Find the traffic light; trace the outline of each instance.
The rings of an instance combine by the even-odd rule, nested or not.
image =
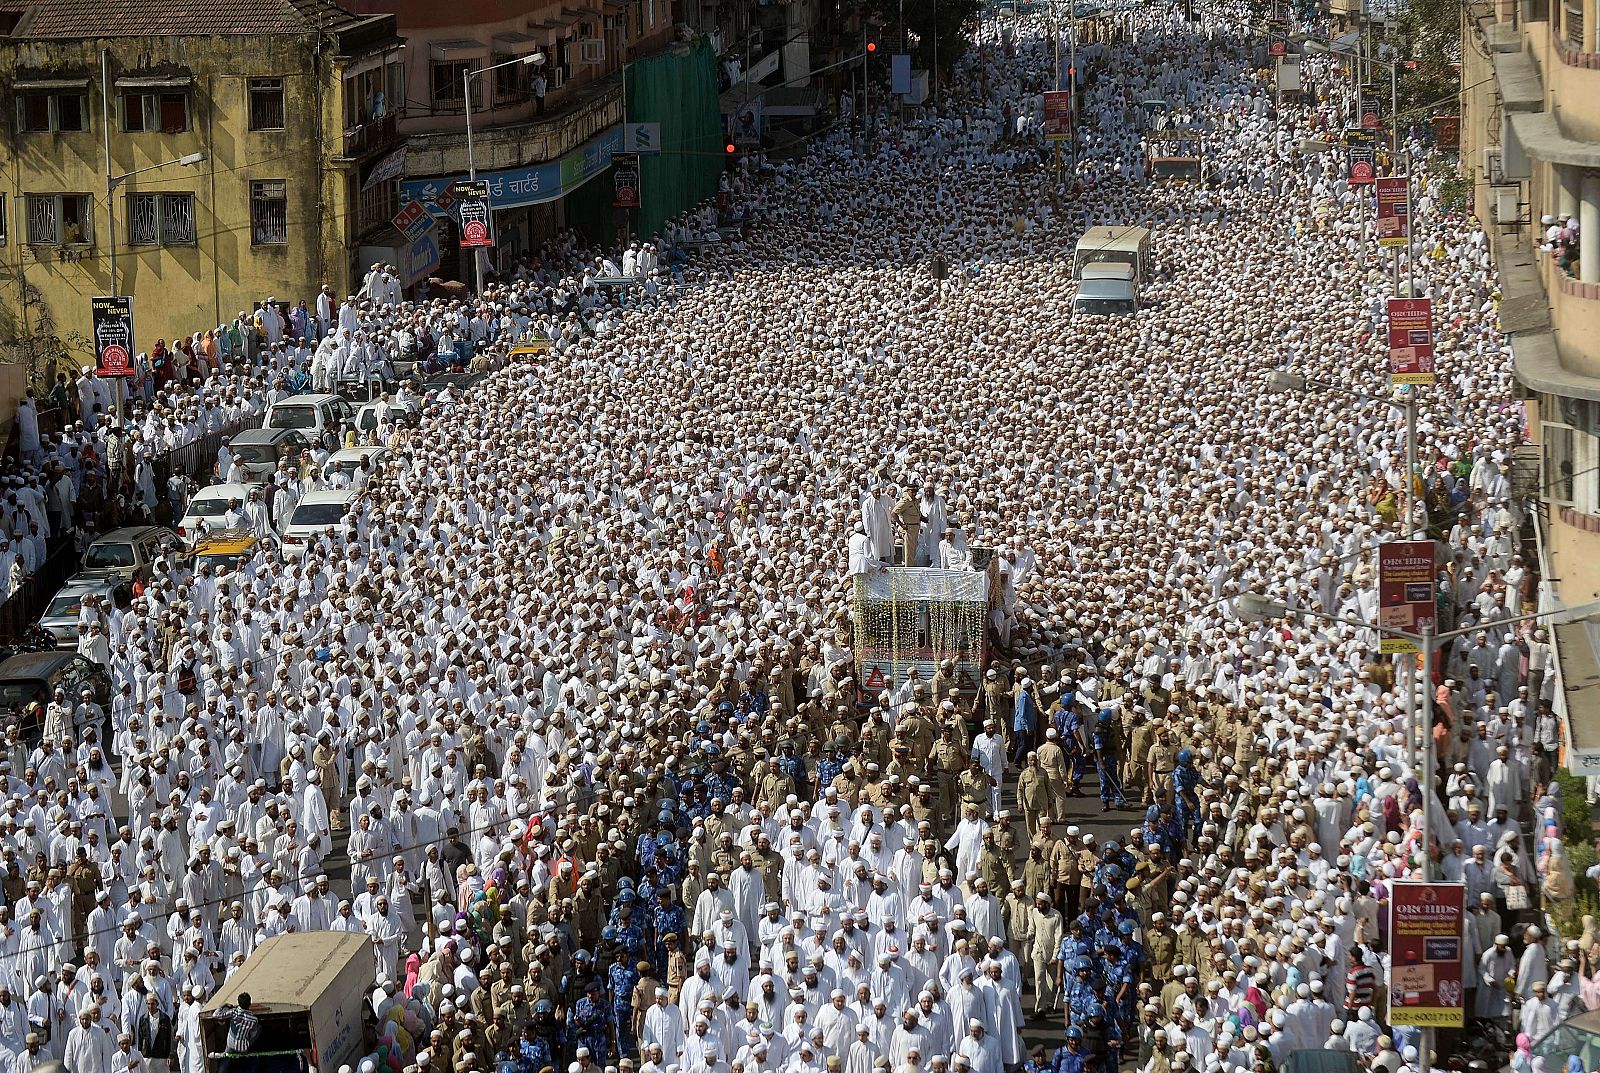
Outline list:
[[[725,145],[725,153],[730,157],[734,156],[737,152],[737,146],[733,143],[730,142]]]
[[[878,48],[877,42],[869,40],[866,45],[866,52],[870,55],[875,54]]]

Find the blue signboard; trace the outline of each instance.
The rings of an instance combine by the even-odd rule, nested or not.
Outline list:
[[[406,247],[401,266],[402,286],[407,287],[413,286],[438,268],[441,260],[436,227],[430,227],[426,232]]]
[[[578,188],[584,182],[608,168],[613,154],[622,151],[623,133],[619,124],[559,160],[534,166],[478,173],[478,179],[488,183],[490,209],[501,210],[554,201]],[[422,203],[432,215],[451,216],[451,210],[440,207],[435,199],[453,182],[466,179],[465,175],[403,181],[400,185],[401,199],[413,198]]]

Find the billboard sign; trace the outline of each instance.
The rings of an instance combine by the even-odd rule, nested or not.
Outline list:
[[[1434,541],[1390,541],[1378,545],[1378,578],[1379,594],[1378,623],[1381,628],[1416,634],[1436,628],[1436,550]],[[1379,650],[1386,654],[1416,653],[1419,649],[1412,641],[1383,634]]]
[[[1377,203],[1376,234],[1380,246],[1388,248],[1405,248],[1409,242],[1409,211],[1408,200],[1409,176],[1377,177],[1375,182]]]
[[[1418,1027],[1464,1028],[1464,989],[1463,938],[1465,922],[1465,887],[1464,883],[1393,880],[1389,882],[1391,963],[1389,987],[1389,1024]]]
[[[1350,185],[1361,185],[1373,183],[1376,173],[1376,135],[1371,131],[1352,127],[1344,133]]]
[[[1375,92],[1363,90],[1360,95],[1360,124],[1363,129],[1374,131],[1380,130],[1382,126],[1383,106],[1381,96]]]
[[[1391,384],[1432,386],[1436,379],[1434,342],[1432,329],[1431,298],[1396,298],[1387,299],[1388,323],[1388,339]]]
[[[1072,93],[1068,90],[1054,90],[1043,93],[1043,132],[1046,139],[1058,141],[1070,139],[1072,135]]]
[[[92,326],[96,359],[96,375],[102,377],[131,377],[135,375],[133,356],[134,343],[132,301],[129,296],[100,296],[91,298]]]
[[[640,204],[640,189],[639,185],[640,173],[638,156],[630,154],[617,154],[613,156],[614,208],[637,208]]]
[[[460,247],[465,248],[490,247],[494,245],[488,187],[487,180],[458,180],[449,192],[457,208],[460,226]]]

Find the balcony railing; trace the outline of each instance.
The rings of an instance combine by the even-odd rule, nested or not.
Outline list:
[[[371,119],[344,132],[344,157],[358,157],[387,147],[396,141],[396,117],[392,112],[382,116]]]

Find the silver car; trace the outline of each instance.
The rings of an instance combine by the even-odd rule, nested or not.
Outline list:
[[[88,595],[98,596],[104,606],[111,601],[117,588],[125,583],[114,577],[85,577],[81,575],[68,580],[51,600],[41,616],[40,625],[54,637],[58,648],[76,648],[80,638],[79,616],[84,597]]]

